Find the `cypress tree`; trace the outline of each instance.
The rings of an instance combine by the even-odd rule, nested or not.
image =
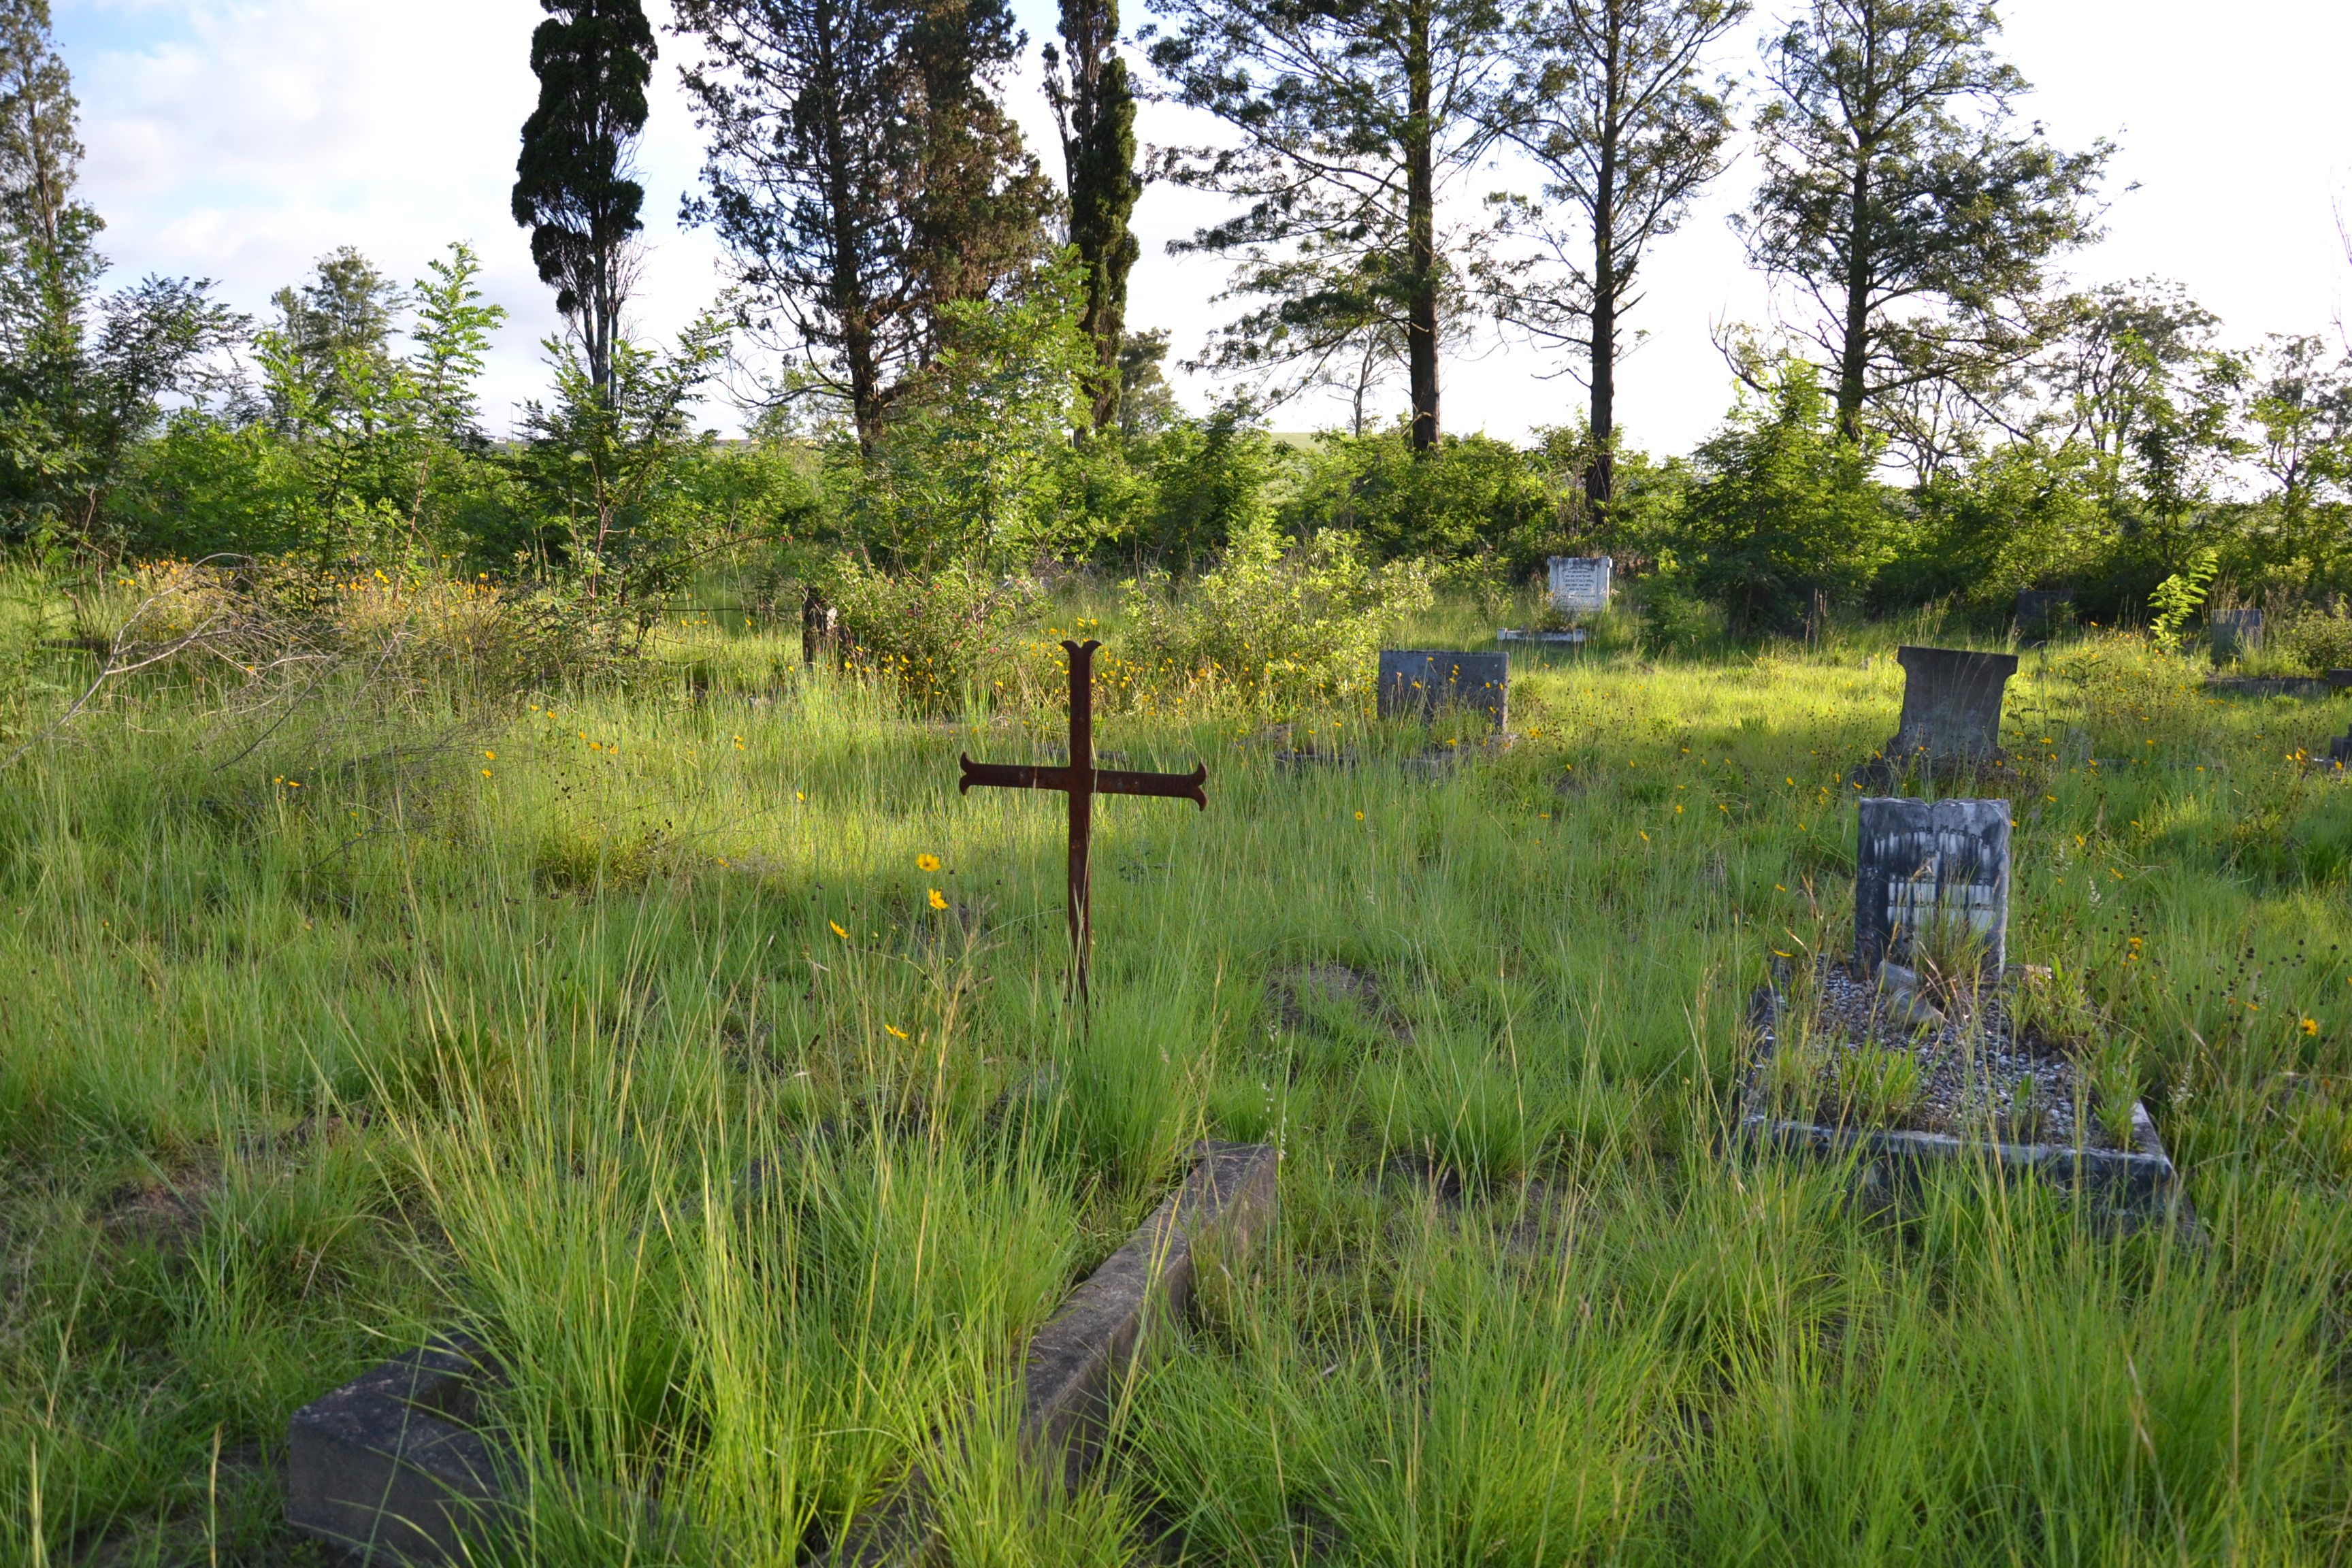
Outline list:
[[[1045,47],[1046,85],[1063,141],[1070,208],[1070,236],[1087,276],[1084,327],[1097,345],[1097,369],[1089,389],[1093,429],[1107,430],[1119,424],[1122,384],[1121,356],[1129,274],[1140,251],[1129,222],[1143,184],[1136,166],[1135,103],[1125,62],[1117,50],[1118,18],[1116,0],[1062,0],[1060,27],[1064,51]]]
[[[614,345],[633,278],[633,238],[642,228],[643,187],[633,178],[635,146],[648,116],[647,89],[657,47],[640,0],[541,0],[551,17],[533,33],[530,63],[541,84],[539,104],[525,123],[511,206],[518,225],[530,228],[533,258],[542,280],[558,289],[558,308],[578,332],[593,384],[610,394]]]

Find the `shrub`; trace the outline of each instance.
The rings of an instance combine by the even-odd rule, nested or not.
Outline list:
[[[1036,623],[1039,601],[1028,583],[992,583],[970,566],[953,565],[929,572],[888,573],[854,557],[842,557],[823,570],[821,588],[852,640],[851,668],[890,681],[917,711],[938,714],[958,711],[988,684],[996,667],[1016,651],[1021,633]]]
[[[1219,564],[1180,598],[1164,574],[1130,584],[1127,606],[1135,628],[1127,663],[1135,668],[1129,689],[1164,700],[1238,701],[1265,712],[1291,710],[1316,700],[1365,694],[1372,687],[1381,639],[1406,616],[1427,607],[1433,598],[1427,567],[1415,562],[1374,568],[1364,561],[1354,540],[1336,531],[1323,531],[1303,544],[1287,545],[1269,522],[1261,519],[1234,538]]]
[[[2297,668],[2317,674],[2338,668],[2352,668],[2352,615],[2340,605],[2332,611],[2311,610],[2287,620],[2273,636],[2273,647]]]

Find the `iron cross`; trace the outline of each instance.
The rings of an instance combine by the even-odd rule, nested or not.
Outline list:
[[[1068,654],[1070,737],[1067,766],[980,764],[962,755],[960,795],[976,786],[1064,791],[1068,795],[1068,925],[1073,954],[1072,992],[1082,1004],[1087,1000],[1090,942],[1090,847],[1092,799],[1097,793],[1187,799],[1205,810],[1206,765],[1198,765],[1190,775],[1097,769],[1093,764],[1092,709],[1093,656],[1100,644],[1065,640],[1062,645]]]

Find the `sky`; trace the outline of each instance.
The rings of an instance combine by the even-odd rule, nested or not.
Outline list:
[[[484,388],[485,421],[498,435],[546,382],[540,342],[562,326],[508,207],[520,127],[536,99],[527,42],[543,11],[530,0],[52,0],[58,47],[75,78],[87,153],[81,194],[103,215],[117,283],[150,274],[207,276],[236,308],[261,315],[272,293],[336,247],[354,244],[396,278],[415,278],[450,241],[466,240],[484,258],[486,294],[509,310]],[[2352,4],[2338,0],[2011,0],[2002,47],[2037,89],[2020,108],[2065,147],[2114,141],[2105,237],[2064,263],[2079,285],[2147,277],[2177,279],[2222,320],[2228,342],[2251,347],[2269,333],[2329,331],[2352,313],[2352,273],[2336,212],[2352,225],[2352,137],[2344,113],[2344,63],[2352,58]],[[1743,154],[1648,262],[1646,297],[1625,324],[1645,335],[1620,370],[1619,416],[1630,443],[1657,452],[1686,450],[1720,422],[1733,390],[1712,335],[1722,323],[1769,321],[1776,303],[1726,222],[1753,187],[1754,162]],[[672,333],[723,287],[723,258],[712,237],[675,221],[700,165],[699,139],[677,77],[693,45],[665,33],[651,121],[640,153],[650,247],[635,322],[640,336]],[[1170,329],[1180,358],[1233,310],[1216,303],[1225,267],[1212,258],[1170,256],[1167,244],[1219,214],[1218,197],[1155,185],[1136,213],[1143,256],[1131,280],[1130,326]],[[1584,390],[1556,361],[1518,344],[1471,340],[1444,367],[1444,426],[1510,438],[1578,416]],[[1042,162],[1058,176],[1060,158],[1037,79],[1036,45],[1051,34],[1056,8],[1045,0],[1014,0],[1033,43],[1009,98]],[[1148,104],[1139,121],[1146,142],[1201,141],[1208,129],[1171,105]],[[1721,68],[1745,75],[1783,0],[1759,0],[1756,26],[1724,47]],[[1342,405],[1300,401],[1276,415],[1282,429],[1340,423]],[[1480,170],[1463,198],[1528,183],[1523,169]],[[1180,394],[1201,408],[1227,388],[1202,377],[1179,376]],[[709,423],[731,428],[736,413],[713,405]]]

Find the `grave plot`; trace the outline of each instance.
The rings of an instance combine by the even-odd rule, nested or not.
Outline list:
[[[1394,762],[1412,776],[1433,777],[1458,764],[1465,757],[1489,754],[1508,745],[1509,654],[1458,651],[1386,649],[1380,654],[1376,712],[1382,724],[1398,726],[1410,740],[1402,751],[1329,744],[1316,731],[1285,731],[1274,754],[1276,765],[1287,769],[1360,766],[1375,757]],[[1416,726],[1425,728],[1433,738],[1423,746]]]
[[[1745,1085],[1741,1131],[1750,1144],[1796,1154],[1854,1158],[1878,1184],[1931,1166],[1987,1161],[2080,1191],[2102,1212],[2140,1222],[2187,1209],[2176,1172],[2144,1107],[2114,1069],[2095,1017],[2062,999],[2050,969],[2009,964],[2010,807],[2008,801],[1865,798],[1861,804],[1855,889],[1855,940],[1850,957],[1784,961],[1753,1004],[1755,1050]]]
[[[1547,621],[1531,628],[1507,628],[1497,632],[1497,642],[1539,647],[1580,647],[1589,641],[1590,630],[1580,623],[1582,617],[1607,612],[1612,598],[1613,557],[1551,557],[1548,563]]]

